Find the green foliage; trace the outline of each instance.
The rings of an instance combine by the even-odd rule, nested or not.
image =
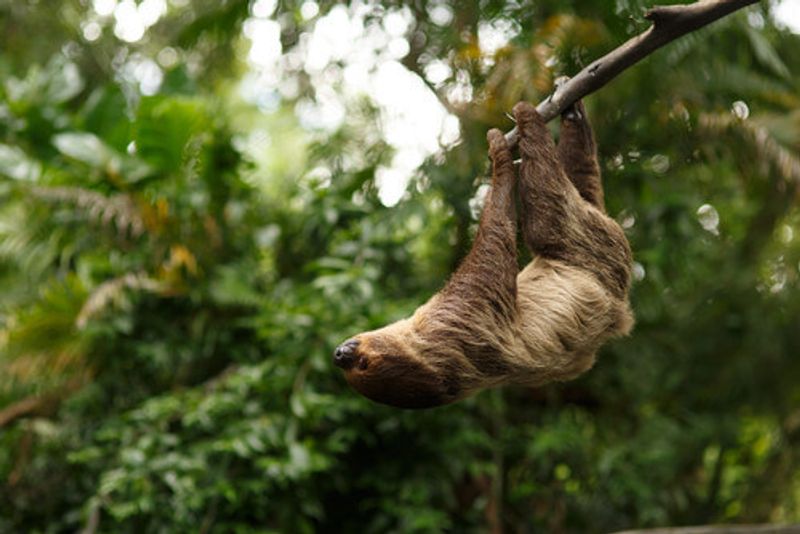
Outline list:
[[[518,98],[541,99],[557,74],[570,73],[643,28],[641,1],[538,2],[535,6],[490,2],[454,6],[452,23],[442,24],[432,3],[414,3],[403,65],[420,76],[433,59],[447,64],[450,75],[433,89],[446,101],[449,89],[468,80],[475,104],[451,107],[460,122],[461,141],[426,161],[399,205],[381,205],[374,177],[394,156],[378,105],[365,97],[349,101],[344,122],[333,131],[304,129],[293,112],[325,96],[295,59],[315,21],[335,7],[331,2],[310,16],[300,3],[282,2],[275,14],[287,60],[281,75],[294,85],[273,109],[244,102],[233,80],[246,76],[240,28],[256,7],[247,1],[197,2],[174,4],[141,42],[124,44],[114,38],[112,18],[84,18],[82,3],[0,3],[0,27],[9,38],[0,55],[0,503],[0,531],[205,532],[482,532],[495,529],[530,532],[603,532],[637,526],[800,520],[800,401],[797,320],[800,315],[800,229],[795,201],[800,173],[800,122],[798,37],[773,26],[767,5],[687,36],[647,59],[586,101],[597,132],[609,211],[626,227],[638,265],[632,300],[638,322],[633,335],[604,349],[593,371],[576,381],[537,390],[496,390],[435,411],[406,412],[375,405],[351,392],[330,362],[331,351],[343,338],[405,316],[440,287],[469,246],[475,222],[470,205],[486,165],[484,135],[488,126],[510,126],[504,114]],[[162,58],[164,81],[153,95],[124,74],[147,57]],[[507,45],[489,57],[480,50],[479,27],[507,22],[515,33]],[[399,5],[384,1],[365,17],[378,25]],[[87,23],[99,23],[104,33],[94,42],[85,37]],[[325,75],[342,74],[336,64]]]

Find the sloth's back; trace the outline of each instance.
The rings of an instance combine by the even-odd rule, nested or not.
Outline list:
[[[530,384],[544,383],[556,380],[567,380],[581,374],[593,365],[596,351],[602,343],[611,338],[627,334],[633,326],[633,317],[627,302],[615,297],[587,270],[575,267],[556,260],[537,257],[518,274],[517,281],[517,306],[516,337],[519,342],[510,356],[524,366],[532,368],[531,377],[521,377],[520,382]]]

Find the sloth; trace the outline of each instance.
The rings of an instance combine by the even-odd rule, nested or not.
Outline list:
[[[343,369],[349,386],[373,401],[401,408],[428,408],[451,403],[484,389],[505,385],[532,387],[575,378],[593,365],[598,348],[607,340],[627,334],[634,324],[628,301],[632,255],[622,228],[606,212],[594,137],[581,101],[562,114],[560,139],[557,148],[541,116],[531,104],[521,101],[513,109],[520,135],[519,150],[521,162],[516,166],[504,134],[495,128],[487,133],[492,171],[491,184],[472,249],[444,287],[409,317],[384,327],[352,337],[335,349],[334,364]],[[535,258],[520,271],[517,260],[517,224],[515,188],[519,199],[521,235]]]

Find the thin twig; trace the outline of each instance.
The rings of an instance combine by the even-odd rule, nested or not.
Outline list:
[[[617,48],[589,65],[557,89],[535,108],[546,121],[554,119],[573,103],[602,87],[620,73],[664,45],[684,35],[707,25],[758,0],[702,0],[691,4],[652,7],[644,16],[653,23],[647,30],[629,40]],[[507,142],[513,146],[518,142],[518,132],[516,127],[506,134]]]

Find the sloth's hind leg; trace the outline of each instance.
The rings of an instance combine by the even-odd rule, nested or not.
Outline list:
[[[579,230],[582,199],[574,186],[565,173],[557,156],[555,146],[544,122],[533,106],[525,102],[520,102],[513,108],[520,134],[519,148],[521,159],[518,181],[519,196],[522,209],[521,220],[523,236],[527,245],[534,254],[555,259],[561,259],[571,244],[570,234],[574,234]]]
[[[558,158],[564,170],[582,197],[602,211],[605,211],[604,196],[595,140],[583,103],[579,101],[574,104],[562,114],[560,136],[557,148]]]
[[[519,189],[522,208],[522,231],[527,244],[535,254],[545,258],[559,260],[569,265],[583,269],[595,276],[612,295],[620,299],[626,298],[630,281],[631,253],[626,237],[617,223],[584,199],[567,175],[558,158],[555,145],[542,118],[530,103],[520,102],[515,106],[514,111],[520,133],[520,152],[522,160],[519,173]],[[578,150],[578,159],[591,165],[591,158],[585,158],[588,145],[581,141],[583,149]],[[581,125],[581,130],[572,133],[587,133]]]

